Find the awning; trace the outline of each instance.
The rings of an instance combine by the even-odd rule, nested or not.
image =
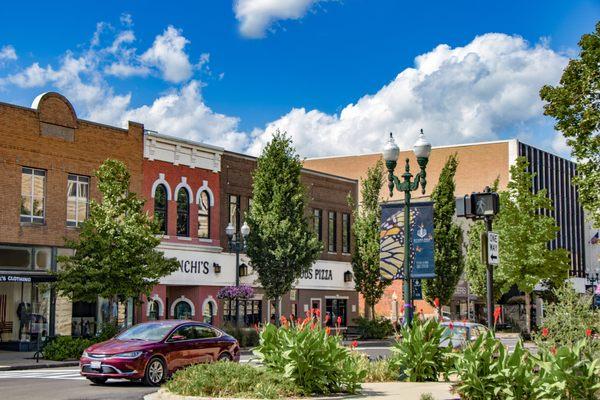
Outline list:
[[[0,284],[5,283],[19,283],[42,282],[51,282],[56,281],[56,277],[47,273],[43,272],[25,271],[0,271]]]

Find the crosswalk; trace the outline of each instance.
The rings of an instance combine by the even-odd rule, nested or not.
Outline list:
[[[67,380],[84,380],[85,378],[81,376],[78,369],[58,369],[53,368],[49,369],[26,370],[6,371],[0,371],[0,379],[44,379]]]

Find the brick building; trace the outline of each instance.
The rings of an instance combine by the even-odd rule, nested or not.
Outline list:
[[[101,200],[93,173],[105,159],[112,158],[124,161],[131,172],[131,191],[140,193],[141,189],[142,165],[143,125],[131,122],[126,130],[78,119],[72,106],[66,98],[56,93],[46,93],[36,97],[30,109],[0,102],[0,178],[3,183],[0,189],[0,301],[0,332],[3,347],[27,349],[45,335],[93,333],[103,316],[103,302],[74,304],[50,291],[42,283],[53,279],[47,272],[56,270],[56,256],[69,253],[64,247],[64,238],[77,238],[79,225],[87,216],[89,199]]]
[[[576,171],[576,164],[570,161],[521,142],[515,139],[498,141],[450,146],[433,147],[427,167],[427,176],[428,186],[424,196],[417,192],[413,193],[413,201],[428,200],[439,178],[440,173],[449,155],[457,153],[459,164],[455,177],[457,197],[481,190],[498,178],[500,191],[506,189],[510,176],[510,167],[519,155],[526,157],[530,164],[530,172],[536,173],[533,184],[533,190],[547,189],[548,193],[554,204],[555,210],[550,214],[555,218],[560,229],[557,239],[549,244],[552,248],[560,247],[567,249],[571,255],[571,275],[576,287],[581,291],[585,285],[583,277],[586,271],[598,270],[597,258],[586,256],[586,239],[591,237],[589,224],[585,224],[583,211],[578,199],[577,188],[570,183]],[[381,157],[380,153],[360,155],[307,159],[304,164],[308,168],[360,180],[365,177],[367,169],[375,164]],[[457,288],[450,310],[453,316],[461,318],[467,315],[467,304],[471,310],[471,315],[481,315],[485,311],[484,300],[470,294],[466,282],[461,280]],[[402,296],[402,281],[395,281],[386,291],[376,310],[378,314],[388,316],[395,315],[394,310]],[[380,195],[382,202],[403,200],[403,195],[395,191],[390,198],[388,188],[385,184]],[[401,151],[399,161],[409,157],[412,171],[418,171],[418,165],[412,151]],[[415,305],[416,310],[423,309],[426,314],[433,314],[433,310],[425,301],[417,301]],[[470,222],[460,219],[460,223],[466,226]],[[396,174],[401,174],[398,167]]]

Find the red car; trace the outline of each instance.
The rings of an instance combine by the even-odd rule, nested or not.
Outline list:
[[[227,360],[239,362],[240,352],[238,341],[224,332],[208,324],[190,321],[172,320],[165,320],[138,324],[128,329],[110,340],[93,345],[85,350],[80,359],[81,374],[92,382],[98,384],[103,384],[110,378],[137,380],[141,378],[146,385],[158,386],[175,370],[197,363],[212,362],[218,360]]]

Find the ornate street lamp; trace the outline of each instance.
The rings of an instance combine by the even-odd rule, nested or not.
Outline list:
[[[404,224],[405,242],[403,274],[404,320],[406,324],[410,325],[412,321],[413,313],[410,270],[410,244],[411,240],[410,223],[410,212],[411,192],[418,189],[421,185],[423,195],[425,193],[426,183],[426,168],[431,150],[431,144],[426,140],[422,128],[419,137],[413,148],[420,170],[414,177],[412,181],[413,176],[410,172],[410,166],[408,157],[405,161],[405,172],[399,178],[393,174],[396,167],[400,151],[393,138],[392,132],[382,152],[388,172],[388,185],[391,197],[395,186],[397,191],[404,192]]]
[[[250,228],[245,221],[243,225],[240,230],[241,232],[241,239],[236,232],[236,230],[231,221],[227,226],[225,230],[226,234],[228,238],[228,243],[229,251],[235,251],[236,256],[235,269],[236,282],[236,286],[239,286],[240,282],[240,252],[246,249],[246,239],[250,232]],[[239,326],[240,312],[239,304],[239,300],[236,299],[236,325]]]

